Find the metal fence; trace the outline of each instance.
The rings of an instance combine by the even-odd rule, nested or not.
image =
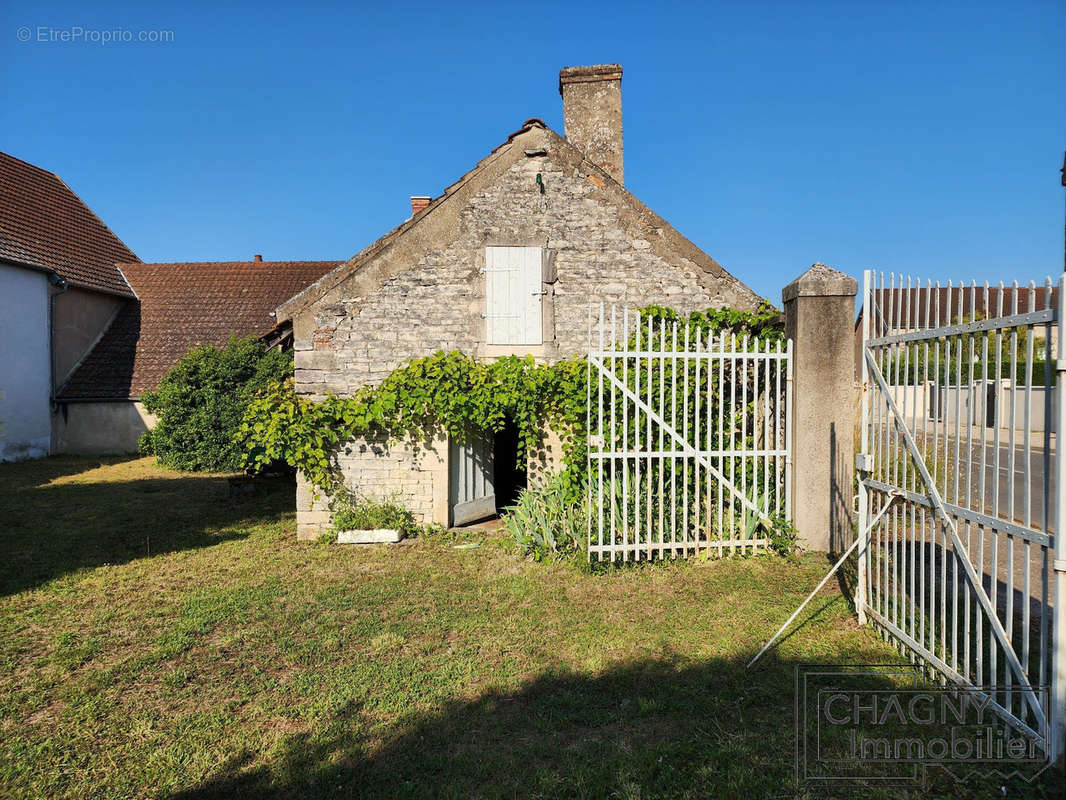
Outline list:
[[[791,342],[713,334],[696,324],[601,305],[590,321],[588,452],[590,510],[588,524],[589,559],[621,561],[685,556],[707,551],[717,556],[767,548],[770,533],[792,514],[788,485],[790,450]]]
[[[1066,602],[1066,547],[1054,530],[1066,511],[1066,496],[1061,487],[1063,456],[1052,430],[1062,430],[1063,406],[1053,399],[1057,382],[1051,369],[1042,369],[1043,419],[1058,415],[1054,425],[1035,425],[1033,363],[1066,367],[1057,288],[1048,280],[1044,287],[940,286],[866,273],[864,277],[863,352],[859,511],[860,549],[857,600],[860,621],[870,621],[913,658],[952,683],[983,689],[992,708],[1022,732],[1038,738],[1061,754],[1066,661],[1062,608]],[[1010,380],[997,404],[1012,424],[990,426],[969,417],[963,408],[966,387],[999,379],[1004,373],[1022,380]],[[950,407],[931,414],[919,391],[935,380]]]

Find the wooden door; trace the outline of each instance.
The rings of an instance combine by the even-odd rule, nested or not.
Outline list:
[[[449,446],[449,500],[451,524],[456,526],[472,523],[495,515],[497,511],[494,488],[493,441],[491,434],[469,435],[462,444],[452,437]]]

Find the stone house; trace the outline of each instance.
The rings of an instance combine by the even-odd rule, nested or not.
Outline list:
[[[293,325],[297,392],[315,400],[331,393],[343,396],[380,381],[402,363],[443,350],[458,350],[485,360],[516,353],[549,362],[585,351],[591,303],[603,302],[638,307],[657,303],[685,311],[725,306],[753,311],[762,299],[640,201],[624,185],[620,65],[563,68],[558,78],[564,113],[565,138],[532,118],[436,198],[412,197],[412,217],[279,307],[278,323]],[[504,472],[513,443],[506,432],[492,440],[461,445],[429,430],[424,441],[357,440],[350,443],[338,457],[347,485],[358,494],[395,497],[424,521],[455,525],[489,515],[513,497],[524,477]],[[328,525],[329,511],[315,504],[310,487],[302,480],[297,492],[299,536],[308,539]]]

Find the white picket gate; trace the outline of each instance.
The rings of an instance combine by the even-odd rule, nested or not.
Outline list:
[[[792,516],[788,477],[791,466],[791,342],[724,335],[714,336],[695,326],[600,304],[597,314],[590,314],[588,454],[589,486],[588,550],[590,560],[635,560],[687,556],[708,551],[716,556],[766,549],[770,533]]]
[[[1056,756],[1063,752],[1063,716],[1066,704],[1066,542],[1056,531],[1066,517],[1065,452],[1051,430],[1063,430],[1065,408],[1052,400],[1066,378],[1066,352],[1061,311],[1063,280],[1040,287],[913,284],[869,272],[864,275],[861,451],[858,457],[860,534],[856,604],[861,622],[869,621],[917,662],[947,681],[982,693],[991,707],[1019,732],[1037,739]],[[965,387],[1002,379],[1006,372],[1011,383],[1002,403],[1005,422],[990,427],[963,414]],[[917,391],[935,382],[954,406],[932,416]],[[1056,412],[1057,424],[1036,426],[1030,410],[1039,389],[1047,417]]]

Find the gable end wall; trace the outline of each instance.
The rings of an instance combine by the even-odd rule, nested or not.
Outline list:
[[[760,298],[712,262],[700,265],[665,245],[669,238],[647,209],[629,207],[616,201],[621,189],[588,164],[551,145],[554,135],[536,130],[539,141],[548,145],[548,155],[528,157],[522,151],[490,181],[468,194],[451,227],[438,229],[439,242],[398,255],[386,249],[294,319],[297,392],[317,400],[330,393],[346,397],[364,386],[377,384],[402,363],[443,350],[459,350],[488,360],[507,350],[485,344],[485,277],[482,273],[486,245],[540,246],[552,253],[555,280],[544,285],[545,345],[514,349],[548,362],[584,352],[587,346],[590,301],[637,308],[656,303],[685,311],[715,307],[756,308]],[[421,481],[389,480],[378,486],[360,461],[341,460],[347,484],[365,494],[396,497],[426,520],[446,518],[447,487]],[[301,536],[310,537],[326,523],[324,514],[311,512],[308,492],[300,491],[298,507]],[[390,273],[376,288],[366,275],[386,272],[384,262],[407,256],[406,263],[388,265]],[[418,450],[409,442],[391,453],[393,457]],[[410,469],[417,472],[416,455],[409,455]],[[535,179],[539,172],[546,190],[542,194]],[[438,481],[447,479],[446,468],[435,473]],[[356,442],[355,452],[365,452],[365,444]],[[399,462],[390,462],[390,470],[403,469]],[[445,206],[465,198],[452,196]]]
[[[517,349],[549,361],[583,352],[587,344],[590,300],[637,308],[657,303],[685,311],[717,307],[755,308],[759,299],[730,275],[717,279],[680,254],[665,257],[655,229],[639,230],[617,205],[608,202],[596,176],[543,156],[517,160],[490,186],[474,194],[459,215],[458,230],[448,231],[449,240],[425,252],[367,296],[334,291],[324,304],[314,304],[301,314],[296,329],[296,377],[298,392],[318,398],[328,393],[347,395],[366,385],[377,384],[401,363],[442,350],[460,350],[486,359],[502,354],[485,345],[485,278],[482,272],[486,245],[538,246],[548,249],[554,262],[555,282],[545,284],[545,346]],[[535,180],[539,172],[547,189],[541,195]]]

